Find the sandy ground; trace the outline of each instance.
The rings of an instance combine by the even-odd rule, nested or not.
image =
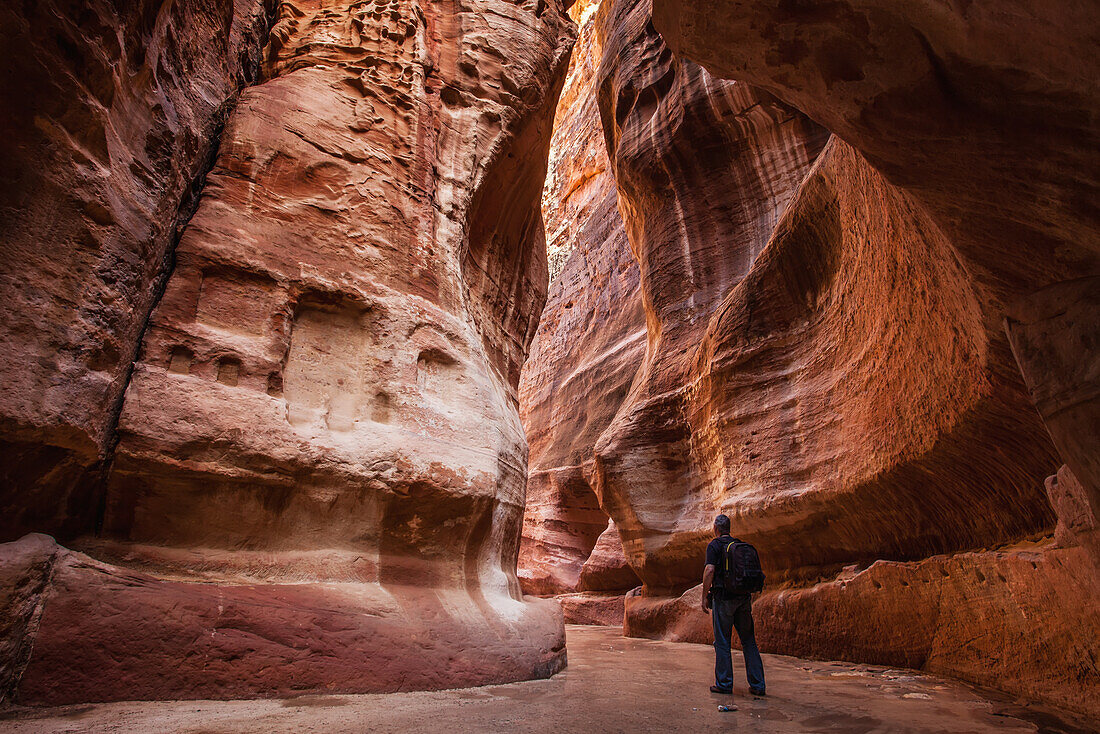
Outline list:
[[[573,627],[568,628],[569,668],[551,679],[479,688],[397,694],[311,696],[271,700],[130,702],[42,709],[11,709],[0,713],[0,731],[31,734],[71,732],[259,733],[280,732],[527,732],[694,732],[709,731],[794,732],[1033,732],[1079,734],[1089,729],[1025,707],[994,701],[963,685],[908,671],[842,663],[821,663],[780,656],[764,656],[769,690],[768,698],[751,698],[742,680],[731,697],[709,693],[714,654],[709,646],[621,638],[619,628]],[[736,704],[736,712],[718,712],[719,704]],[[735,652],[736,674],[744,674]]]

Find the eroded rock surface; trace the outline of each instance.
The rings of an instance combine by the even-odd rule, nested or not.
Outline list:
[[[304,0],[280,3],[258,83],[245,90],[226,124],[217,159],[175,253],[175,268],[148,325],[119,420],[119,441],[107,485],[102,537],[77,541],[92,556],[59,570],[17,695],[28,703],[170,697],[227,697],[339,688],[360,691],[450,687],[549,675],[565,663],[561,614],[553,603],[522,599],[514,570],[524,498],[526,446],[517,408],[518,377],[546,295],[546,264],[539,201],[555,105],[575,32],[557,3],[467,2],[447,4],[381,0],[344,5]]]
[[[550,594],[586,590],[626,590],[639,583],[623,557],[620,542],[591,485],[594,445],[615,414],[629,390],[645,350],[645,318],[637,264],[631,252],[617,204],[615,181],[609,167],[598,110],[595,68],[601,57],[596,31],[597,1],[576,4],[570,12],[580,25],[580,34],[558,109],[543,205],[552,253],[569,253],[563,268],[551,284],[548,299],[520,384],[520,404],[530,450],[527,502],[519,564],[521,581],[527,593]]]
[[[736,0],[654,0],[655,24],[672,47],[721,76],[740,79],[768,89],[800,109],[856,148],[890,183],[907,191],[946,235],[971,278],[996,351],[1004,348],[992,334],[1006,314],[1020,366],[1057,447],[1090,495],[1092,507],[1100,508],[1100,423],[1100,377],[1095,372],[1100,346],[1096,296],[1100,265],[1100,213],[1093,204],[1099,189],[1100,94],[1094,81],[1100,70],[1100,57],[1093,31],[1100,21],[1100,9],[1089,3],[1016,1],[986,5],[947,3],[934,8],[889,2],[790,3],[777,0],[747,4]]]
[[[921,669],[1005,690],[1029,700],[1041,700],[1097,718],[1100,687],[1093,662],[1099,651],[1096,636],[1087,632],[1100,626],[1100,610],[1094,601],[1098,592],[1097,568],[1081,547],[1057,548],[1048,544],[1028,544],[995,552],[970,552],[906,563],[879,561],[864,570],[852,565],[832,579],[797,589],[765,592],[753,602],[757,641],[762,649],[826,660],[846,660]],[[696,586],[677,597],[627,596],[624,629],[628,635],[707,644],[713,641],[711,619],[700,610],[701,586]],[[1057,660],[1049,654],[1052,648],[1060,651]]]
[[[694,445],[709,434],[694,435],[685,410],[699,373],[695,368],[700,342],[728,292],[741,281],[767,242],[782,213],[829,136],[797,111],[743,84],[716,80],[696,64],[675,58],[650,25],[648,3],[615,2],[599,16],[604,49],[599,75],[601,114],[628,234],[639,263],[648,324],[646,356],[624,405],[596,444],[598,494],[619,528],[628,560],[647,586],[656,589],[690,585],[699,571],[698,546],[713,516],[713,504],[702,497],[725,492],[719,466],[696,460]]]
[[[970,12],[980,37],[996,19],[978,10],[944,9],[933,32],[893,36],[900,17],[839,4],[815,15],[814,4],[684,3],[674,42],[716,72],[756,83],[724,81],[669,51],[649,20],[649,4],[613,2],[598,13],[600,108],[624,224],[640,268],[648,347],[629,392],[594,446],[596,461],[583,475],[618,528],[629,563],[645,586],[626,598],[625,628],[633,634],[709,638],[709,622],[697,610],[702,553],[715,512],[732,515],[736,533],[760,547],[772,582],[798,603],[782,609],[767,595],[758,610],[765,649],[931,668],[1090,713],[1095,673],[1092,541],[1095,404],[1095,220],[1076,197],[1095,188],[1095,167],[1088,169],[1092,98],[1069,66],[1043,76],[1063,56],[1016,44],[1015,51],[1043,56],[1018,79],[1001,71],[999,48],[973,74],[980,43],[941,63],[931,48],[963,42],[947,16]],[[1058,516],[1058,541],[1024,553],[968,552],[1050,536]],[[993,132],[1011,114],[991,92],[1016,84],[1019,118]],[[1065,170],[1022,144],[1028,126],[1048,137],[1041,144]],[[898,579],[868,582],[863,567],[885,558]],[[1068,652],[1054,663],[1039,664],[1051,643]],[[1048,86],[1033,100],[1018,96],[1039,78]],[[1036,124],[1040,108],[1072,119]],[[1043,625],[1033,636],[1005,615]],[[528,433],[553,423],[529,413]],[[898,635],[874,633],[875,626],[892,627],[897,613]],[[1063,461],[1070,465],[1044,488],[1044,481]],[[847,80],[849,61],[868,75]],[[1037,187],[1062,193],[1046,202]],[[1059,100],[1058,85],[1075,91]]]
[[[0,414],[0,541],[14,540],[30,530],[68,536],[90,531],[95,521],[101,465],[110,447],[122,393],[145,323],[167,271],[165,258],[191,210],[216,144],[217,133],[240,88],[255,79],[268,22],[262,0],[145,0],[125,3],[5,3],[0,9],[0,34],[4,39],[4,73],[0,79],[0,157],[5,163],[0,196]]]
[[[649,588],[658,589],[690,584],[698,574],[698,549],[717,510],[733,516],[739,532],[763,545],[779,574],[807,573],[847,560],[922,555],[1012,539],[1052,524],[1040,483],[1056,461],[999,334],[983,313],[984,291],[959,265],[951,242],[918,202],[885,181],[859,154],[837,139],[818,157],[823,136],[812,122],[741,83],[716,81],[667,52],[649,24],[645,6],[620,3],[606,26],[602,109],[628,228],[640,258],[652,327],[644,377],[597,446],[602,497],[620,527],[629,559]],[[699,163],[720,160],[719,152],[689,156],[676,146],[698,149],[709,139],[725,158],[721,172],[742,173],[744,183],[719,188],[720,175]],[[743,99],[730,113],[744,139],[732,146],[713,115],[712,99],[728,100]],[[686,68],[701,82],[684,82]]]

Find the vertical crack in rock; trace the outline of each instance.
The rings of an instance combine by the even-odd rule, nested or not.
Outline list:
[[[556,604],[522,598],[514,573],[524,496],[526,447],[516,405],[518,374],[545,298],[545,262],[538,202],[554,108],[573,40],[573,28],[557,5],[485,0],[427,4],[412,0],[374,0],[340,8],[320,0],[281,3],[259,83],[244,89],[226,122],[217,155],[174,253],[175,264],[148,324],[118,420],[118,443],[107,480],[101,538],[80,538],[74,546],[111,565],[79,564],[67,569],[45,614],[19,695],[39,703],[127,698],[281,695],[302,689],[361,691],[455,687],[548,675],[564,665],[564,631]],[[64,674],[105,658],[111,660],[92,681]],[[185,655],[178,645],[201,639],[202,655]],[[187,615],[164,614],[186,598]],[[423,654],[406,654],[413,638]]]
[[[8,460],[0,470],[0,538],[11,539],[31,530],[70,538],[95,526],[100,484],[114,440],[117,413],[147,318],[153,306],[187,192],[201,174],[221,108],[257,62],[265,26],[260,0],[193,0],[171,3],[148,0],[119,7],[97,5],[78,17],[50,2],[5,5],[0,11],[0,29],[10,41],[5,52],[11,67],[1,83],[0,96],[12,102],[0,123],[0,153],[13,171],[0,188],[0,222],[3,230],[0,295],[8,306],[0,331],[0,371],[6,388],[0,398],[0,446]]]
[[[47,601],[55,569],[63,550],[47,537],[39,534],[30,534],[17,543],[0,545],[4,552],[0,558],[0,584],[5,592],[0,602],[0,687],[0,704],[14,703],[20,681],[32,655],[34,643]]]
[[[248,34],[256,40],[253,46],[242,49],[240,54],[242,78],[234,91],[211,115],[206,134],[200,136],[206,141],[204,159],[198,164],[197,173],[183,192],[173,225],[171,242],[166,249],[151,286],[153,295],[141,322],[129,361],[122,380],[122,387],[107,415],[105,458],[88,472],[89,493],[96,509],[92,527],[94,534],[99,535],[102,531],[106,505],[106,487],[119,437],[117,431],[126,392],[154,311],[162,299],[175,266],[175,252],[184,231],[197,210],[208,174],[215,166],[225,126],[244,89],[258,81],[261,71],[263,49],[270,43],[270,35],[275,23],[279,0],[263,0],[264,14],[254,19],[255,30]]]

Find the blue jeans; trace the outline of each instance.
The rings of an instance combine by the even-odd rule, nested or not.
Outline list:
[[[731,649],[731,634],[735,628],[741,642],[750,689],[761,692],[765,691],[765,681],[762,660],[755,640],[754,627],[751,609],[751,596],[746,595],[741,597],[713,600],[712,619],[716,660],[715,667],[715,680],[718,687],[731,690],[733,686],[733,667]]]

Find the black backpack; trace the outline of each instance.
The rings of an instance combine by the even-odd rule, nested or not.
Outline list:
[[[750,544],[733,538],[727,545],[723,554],[721,567],[717,570],[719,578],[719,587],[730,594],[745,594],[758,592],[763,589],[765,578],[756,549]]]

